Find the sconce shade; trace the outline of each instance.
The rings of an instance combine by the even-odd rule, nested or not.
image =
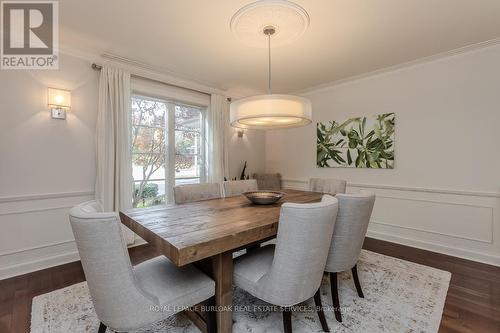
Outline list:
[[[230,122],[233,127],[256,129],[272,129],[298,127],[308,125],[312,120],[312,108],[310,100],[299,96],[290,95],[268,94],[249,97],[232,102],[230,106]]]
[[[48,106],[54,108],[59,108],[70,109],[71,107],[71,95],[70,91],[51,88],[48,88]]]

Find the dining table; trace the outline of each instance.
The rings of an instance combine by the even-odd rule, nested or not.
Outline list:
[[[286,202],[301,203],[319,202],[323,193],[289,189],[283,189],[284,197],[276,203],[269,205],[253,205],[244,195],[180,204],[169,204],[151,208],[136,208],[120,212],[121,222],[153,247],[160,254],[164,255],[179,267],[186,265],[193,264],[212,277],[215,282],[215,292],[217,331],[225,333],[232,332],[232,307],[233,252],[257,246],[262,242],[276,237],[279,225],[280,209],[281,205]],[[204,331],[202,314],[195,315],[191,314],[190,318]]]

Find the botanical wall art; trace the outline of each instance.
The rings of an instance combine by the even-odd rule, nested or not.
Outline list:
[[[352,118],[343,122],[331,121],[317,123],[317,167],[375,168],[394,169],[394,147],[395,113],[386,113],[372,116]]]

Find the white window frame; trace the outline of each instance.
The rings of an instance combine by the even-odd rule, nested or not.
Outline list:
[[[181,105],[200,108],[201,117],[200,138],[200,183],[206,182],[206,164],[205,137],[206,133],[205,129],[206,111],[210,102],[210,96],[206,94],[196,92],[189,90],[171,86],[153,81],[138,79],[134,78],[131,82],[131,99],[136,96],[151,99],[156,99],[167,104],[167,108],[166,141],[167,145],[165,152],[165,186],[166,204],[173,203],[174,199],[173,194],[173,188],[175,185],[175,121],[175,105]]]
[[[206,178],[205,149],[204,145],[205,139],[205,126],[206,108],[201,107],[175,101],[167,101],[168,119],[168,127],[167,131],[168,135],[168,143],[173,143],[168,145],[167,149],[168,153],[166,160],[168,164],[169,170],[175,170],[175,160],[176,156],[175,145],[175,105],[183,105],[189,107],[195,107],[200,108],[201,120],[200,118],[201,123],[200,130],[200,150],[199,159],[201,160],[199,164],[199,170],[200,174],[199,177],[179,178],[175,176],[175,172],[171,173],[170,171],[168,174],[169,178],[167,184],[171,195],[167,197],[173,199],[173,189],[176,179],[199,179],[201,184],[202,183],[206,182]],[[196,130],[191,132],[197,132]]]

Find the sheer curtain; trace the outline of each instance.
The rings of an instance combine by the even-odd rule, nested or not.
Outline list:
[[[95,196],[102,204],[105,211],[117,211],[132,208],[132,193],[133,189],[130,138],[131,133],[130,116],[130,73],[117,68],[102,66],[99,82],[99,91],[98,112],[96,133],[97,169],[95,189]],[[134,242],[134,233],[122,225],[124,239],[129,244]]]
[[[212,94],[210,100],[210,105],[207,110],[206,119],[206,162],[207,182],[213,182],[222,183],[225,176],[228,180],[228,143],[227,139],[229,122],[228,112],[229,107],[228,102],[226,97],[218,94]]]

